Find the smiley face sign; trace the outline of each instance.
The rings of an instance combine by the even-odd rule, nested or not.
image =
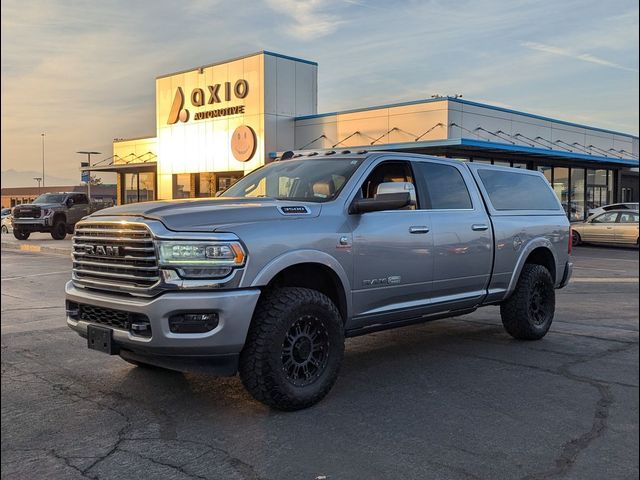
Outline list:
[[[238,161],[245,162],[252,158],[256,150],[256,135],[254,131],[251,127],[245,125],[241,125],[234,130],[231,140],[231,148],[233,155]]]

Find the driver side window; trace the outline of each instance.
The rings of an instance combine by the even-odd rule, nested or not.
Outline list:
[[[408,162],[404,161],[385,161],[374,168],[362,185],[359,194],[360,198],[369,199],[373,199],[378,192],[378,188],[382,183],[397,182],[406,182],[414,184],[414,193],[417,189],[411,168]],[[413,199],[412,205],[405,207],[405,209],[416,209],[416,199]]]

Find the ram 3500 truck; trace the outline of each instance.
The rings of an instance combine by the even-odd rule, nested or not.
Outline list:
[[[67,324],[87,340],[89,348],[120,356],[131,363],[223,375],[240,374],[243,384],[256,399],[278,409],[293,410],[308,407],[323,398],[333,386],[343,359],[345,337],[468,313],[486,305],[499,305],[504,329],[516,339],[535,340],[547,334],[555,313],[555,290],[567,284],[572,272],[570,226],[562,206],[544,177],[538,172],[462,162],[417,155],[385,152],[288,154],[246,176],[216,198],[138,203],[99,211],[78,223],[73,241],[73,276],[66,286]]]

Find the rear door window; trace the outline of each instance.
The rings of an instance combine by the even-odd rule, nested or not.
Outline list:
[[[618,220],[619,223],[638,223],[639,221],[639,215],[635,213],[628,213],[624,212],[626,213],[620,213],[620,216]]]
[[[543,177],[524,173],[485,169],[478,169],[478,175],[484,187],[495,210],[501,211],[516,210],[551,210],[558,211],[560,207],[556,196]]]
[[[440,209],[472,209],[472,202],[465,182],[461,174],[458,169],[452,166],[443,164],[427,162],[415,162],[414,165],[417,175],[421,176],[427,191],[425,200],[426,208],[435,210]]]

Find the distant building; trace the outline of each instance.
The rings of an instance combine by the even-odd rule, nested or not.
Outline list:
[[[35,200],[41,193],[58,192],[79,192],[86,193],[88,188],[84,185],[69,186],[23,187],[9,187],[1,189],[1,204],[2,208],[13,207],[17,205],[29,203]],[[91,185],[91,199],[96,202],[103,203],[105,207],[116,204],[116,185]]]

